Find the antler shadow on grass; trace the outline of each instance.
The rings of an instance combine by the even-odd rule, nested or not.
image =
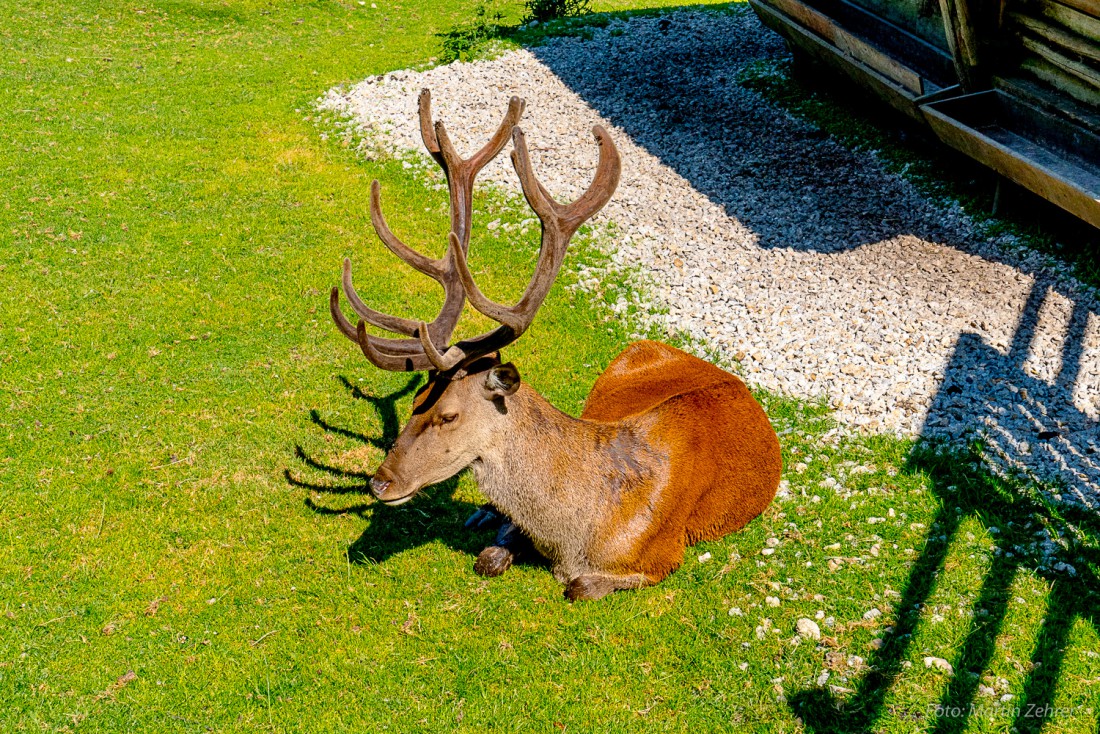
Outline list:
[[[362,437],[362,441],[387,452],[400,433],[400,422],[396,409],[397,401],[415,392],[420,384],[421,376],[417,374],[411,377],[403,388],[387,395],[379,397],[366,394],[357,386],[353,384],[343,375],[338,378],[343,386],[350,392],[353,398],[366,401],[372,405],[377,412],[382,423],[382,434],[379,438]],[[319,417],[313,421],[327,430],[331,430]],[[311,415],[317,415],[316,411],[311,411]]]
[[[391,447],[400,431],[400,423],[396,410],[397,402],[416,390],[420,381],[419,375],[415,375],[400,389],[383,397],[368,395],[342,375],[338,378],[343,386],[350,392],[353,398],[369,402],[376,409],[382,424],[382,434],[376,437],[332,424],[325,420],[316,409],[310,410],[310,421],[327,433],[343,436],[385,451]],[[291,486],[329,494],[369,494],[369,482],[372,477],[371,473],[344,469],[323,462],[307,455],[301,444],[296,444],[295,457],[309,468],[339,478],[348,478],[358,480],[353,484],[335,485],[310,482],[297,478],[289,468],[283,471],[286,479]],[[307,498],[307,506],[322,514],[348,514],[349,509],[333,510],[316,505]],[[370,504],[358,506],[365,510]]]
[[[322,516],[340,516],[353,515],[369,523],[360,537],[350,544],[347,550],[349,560],[355,563],[381,562],[393,555],[438,539],[460,552],[476,553],[492,538],[489,532],[477,533],[464,529],[463,521],[477,507],[470,503],[456,501],[452,498],[459,481],[454,478],[425,489],[412,502],[396,507],[387,506],[375,500],[369,488],[370,472],[342,468],[310,455],[299,445],[295,445],[295,458],[307,469],[345,482],[335,484],[306,480],[290,468],[283,470],[286,481],[292,488],[309,490],[303,502],[310,511]],[[401,430],[397,407],[399,402],[413,394],[420,385],[421,375],[413,375],[403,387],[389,394],[378,396],[368,395],[342,375],[339,380],[355,399],[366,401],[374,408],[381,422],[381,435],[373,436],[330,423],[316,410],[310,410],[310,421],[326,433],[342,436],[385,451],[392,446]],[[357,495],[368,497],[367,501],[340,507],[322,505],[314,494],[335,495]]]

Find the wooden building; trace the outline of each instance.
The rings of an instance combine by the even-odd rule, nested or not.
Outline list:
[[[1088,222],[1100,228],[1100,0],[748,0],[763,22],[786,38],[794,50],[836,69],[907,115],[931,127],[941,140]]]

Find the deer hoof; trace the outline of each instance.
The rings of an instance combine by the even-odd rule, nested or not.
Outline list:
[[[513,564],[514,554],[508,549],[501,546],[488,546],[479,555],[474,566],[475,573],[485,577],[494,577],[503,574]]]
[[[571,602],[593,600],[599,599],[614,590],[614,586],[608,583],[606,579],[592,575],[582,575],[571,580],[566,586],[564,593],[565,598]]]

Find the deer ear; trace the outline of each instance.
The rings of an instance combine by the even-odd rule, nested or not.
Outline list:
[[[517,369],[512,362],[491,367],[486,373],[483,389],[484,396],[489,400],[512,395],[519,389],[521,379]]]

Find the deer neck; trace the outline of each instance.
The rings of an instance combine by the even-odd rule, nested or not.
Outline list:
[[[570,544],[570,536],[583,536],[616,499],[618,476],[622,474],[624,460],[632,470],[653,463],[633,456],[630,447],[637,444],[632,426],[625,422],[603,423],[574,418],[558,410],[531,388],[525,385],[509,400],[507,416],[490,447],[471,466],[483,493],[540,545]],[[651,465],[642,471],[655,469]]]

